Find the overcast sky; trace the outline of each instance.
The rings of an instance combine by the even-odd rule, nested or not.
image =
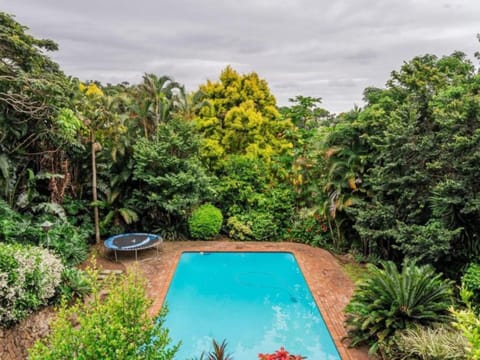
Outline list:
[[[474,52],[480,49],[475,35],[480,32],[480,0],[213,0],[0,0],[0,10],[16,15],[17,21],[30,28],[30,33],[38,37],[49,38],[59,43],[60,50],[52,55],[66,73],[87,80],[115,83],[123,81],[138,83],[145,72],[171,76],[192,91],[208,79],[216,80],[224,67],[229,64],[242,73],[255,71],[268,82],[280,105],[288,105],[288,99],[297,95],[321,97],[325,108],[336,113],[349,110],[356,104],[362,106],[362,91],[368,86],[383,87],[391,72],[416,55],[431,53],[441,56],[460,50],[472,57]]]

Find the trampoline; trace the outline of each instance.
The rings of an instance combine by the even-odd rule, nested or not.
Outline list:
[[[160,235],[144,233],[124,233],[126,234],[121,234],[110,237],[104,241],[105,247],[109,249],[114,250],[115,254],[115,260],[117,263],[117,251],[135,251],[135,259],[137,262],[137,251],[151,248],[156,247],[158,257],[158,246],[163,242],[163,238]]]

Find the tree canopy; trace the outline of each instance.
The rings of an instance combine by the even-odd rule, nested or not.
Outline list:
[[[244,155],[251,158],[258,157],[269,161],[276,155],[282,154],[292,148],[292,144],[285,138],[285,131],[292,127],[291,121],[281,118],[276,106],[276,100],[270,92],[266,81],[259,78],[256,73],[241,75],[231,68],[228,67],[222,71],[219,81],[215,82],[209,81],[200,87],[200,91],[204,94],[208,104],[202,108],[196,121],[198,129],[205,137],[205,141],[200,152],[210,163],[214,163],[231,154]]]

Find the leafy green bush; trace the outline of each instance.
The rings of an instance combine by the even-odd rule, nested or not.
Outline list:
[[[81,298],[90,293],[92,288],[91,280],[89,276],[83,271],[79,269],[71,267],[73,268],[65,268],[62,274],[62,281],[59,287],[59,290],[61,297],[67,301],[71,301],[75,298]]]
[[[252,224],[251,222],[244,222],[237,216],[232,216],[227,219],[227,226],[229,230],[229,236],[234,239],[243,241],[246,240],[253,239]]]
[[[23,215],[11,209],[7,203],[4,200],[0,199],[0,240],[5,241],[19,241],[34,244],[38,244],[39,239],[44,235],[40,227],[33,224],[32,216],[27,215]]]
[[[240,240],[277,240],[282,237],[279,233],[278,224],[275,222],[274,215],[265,211],[252,211],[245,213],[229,218],[226,225],[229,227],[229,234],[232,238]]]
[[[382,353],[384,358],[392,359],[409,359],[432,360],[436,359],[449,360],[459,360],[467,358],[467,352],[468,344],[467,340],[460,331],[443,325],[435,327],[423,327],[421,326],[401,331],[396,334],[393,340],[393,345],[388,349],[383,349]]]
[[[460,289],[460,296],[462,300],[466,305],[466,309],[451,309],[453,315],[455,319],[454,326],[461,331],[468,341],[469,345],[467,349],[470,359],[475,360],[480,360],[480,317],[474,311],[470,300],[473,294],[464,288]]]
[[[60,256],[65,264],[70,265],[75,265],[85,260],[88,252],[88,239],[91,234],[92,225],[80,226],[76,226],[67,221],[57,219],[51,216],[39,216],[34,219],[30,215],[17,213],[9,207],[4,201],[0,200],[0,239],[9,242],[19,242],[34,245],[42,245],[51,249]],[[42,228],[42,223],[46,220],[52,223],[52,227],[48,232],[48,236]],[[72,215],[71,219],[75,219],[75,215]]]
[[[329,236],[328,227],[323,218],[313,209],[300,209],[297,213],[292,224],[292,228],[289,228],[286,235],[287,239],[303,243],[314,246],[320,246],[324,247],[328,246],[328,242]]]
[[[67,222],[56,222],[48,233],[48,247],[60,256],[66,265],[75,265],[80,263],[86,259],[88,252],[88,233],[81,231],[81,229],[74,226]]]
[[[222,226],[223,218],[221,211],[212,204],[204,204],[195,210],[190,217],[188,222],[190,235],[195,239],[202,239],[206,240],[214,237],[218,234]]]
[[[241,240],[251,239],[256,240],[274,240],[283,239],[290,225],[294,210],[294,195],[291,187],[281,183],[275,178],[273,169],[269,167],[274,166],[259,158],[253,159],[246,156],[232,155],[225,160],[218,174],[219,180],[215,187],[218,193],[218,201],[228,218],[226,226],[231,237]]]
[[[472,293],[470,300],[471,304],[477,309],[480,305],[480,264],[476,263],[471,263],[467,268],[462,278],[462,285],[464,289]]]
[[[148,312],[151,302],[146,296],[145,281],[139,278],[134,272],[118,279],[110,278],[100,287],[98,281],[94,281],[90,300],[86,302],[79,301],[69,309],[64,302],[59,310],[57,318],[52,325],[52,331],[47,338],[36,342],[30,350],[29,355],[30,360],[86,359],[125,360],[135,359],[162,360],[172,360],[179,345],[171,345],[167,330],[163,326],[166,309],[162,310],[157,319],[148,316]]]
[[[76,227],[82,232],[91,237],[94,233],[94,227],[92,218],[91,213],[91,208],[90,201],[76,199],[72,199],[68,197],[65,197],[62,205],[65,210],[67,217],[68,222]]]
[[[382,262],[384,270],[368,263],[367,267],[370,273],[369,278],[357,284],[357,288],[350,302],[346,308],[346,322],[348,335],[352,346],[363,344],[370,344],[370,352],[377,353],[379,345],[390,340],[396,331],[406,329],[416,325],[427,325],[437,322],[444,322],[450,320],[448,308],[451,304],[452,290],[449,282],[442,280],[441,274],[436,274],[432,268],[427,266],[419,267],[412,261],[407,260],[400,273],[393,262]]]
[[[49,299],[55,295],[56,290],[60,284],[62,272],[64,268],[60,260],[46,249],[32,246],[24,246],[17,244],[10,244],[0,243],[0,326],[9,326],[22,319],[32,311],[47,303]]]

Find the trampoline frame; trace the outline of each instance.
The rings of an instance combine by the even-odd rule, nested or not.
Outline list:
[[[104,246],[109,249],[114,250],[115,256],[115,261],[118,262],[117,251],[135,251],[135,261],[138,261],[138,250],[142,250],[151,248],[155,247],[157,252],[157,258],[159,254],[159,245],[163,242],[163,238],[159,235],[155,234],[143,233],[125,233],[112,236],[108,238],[104,241]],[[130,240],[130,242],[128,242],[123,246],[119,246],[115,245],[114,241],[118,239],[125,238],[129,238],[127,237],[135,238],[139,237],[144,239],[137,246],[137,239]],[[145,246],[141,244],[145,242]]]

